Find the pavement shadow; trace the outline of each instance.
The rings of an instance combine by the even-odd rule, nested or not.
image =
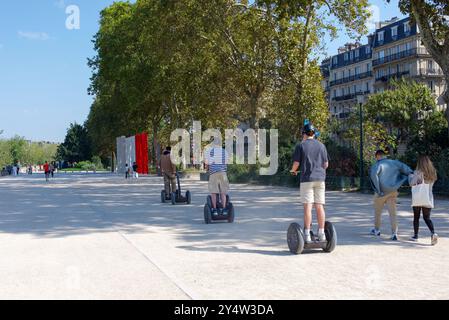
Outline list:
[[[220,251],[232,253],[238,252],[271,255],[290,255],[286,242],[286,231],[290,223],[295,222],[302,224],[302,212],[299,200],[299,190],[292,188],[241,184],[232,186],[231,197],[236,209],[236,220],[234,224],[220,223],[205,225],[203,219],[203,208],[207,193],[207,183],[199,181],[182,181],[182,188],[191,190],[193,197],[192,205],[174,205],[160,203],[161,178],[153,177],[145,177],[135,181],[125,181],[122,176],[106,175],[82,175],[58,176],[47,184],[41,176],[0,179],[0,199],[3,207],[0,213],[0,233],[20,233],[53,238],[103,232],[119,231],[125,233],[145,233],[167,231],[172,233],[186,244],[178,248],[195,251]],[[409,198],[400,198],[399,215],[400,241],[393,242],[388,240],[389,232],[389,216],[384,212],[382,231],[383,235],[379,238],[367,235],[373,223],[372,196],[355,193],[327,192],[327,219],[334,223],[337,230],[339,246],[357,246],[361,245],[396,246],[406,249],[418,249],[428,247],[425,243],[413,243],[406,240],[412,232],[412,216]],[[449,200],[437,200],[432,216],[438,234],[442,237],[449,237]],[[425,223],[421,222],[421,238],[430,236]],[[321,249],[308,252],[321,252]]]

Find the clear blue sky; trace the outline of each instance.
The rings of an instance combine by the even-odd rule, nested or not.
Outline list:
[[[115,1],[112,0],[4,0],[0,6],[0,129],[4,130],[2,137],[10,137],[16,134],[32,140],[40,140],[62,142],[67,128],[71,122],[84,123],[93,99],[87,94],[91,73],[86,64],[88,58],[94,55],[92,39],[98,28],[99,11]],[[371,0],[371,3],[379,8],[379,19],[384,20],[396,16],[401,16],[397,8],[397,0],[388,4],[383,0]],[[67,30],[65,8],[69,5],[77,5],[80,10],[80,30]],[[338,39],[327,46],[329,54],[335,53],[338,47],[350,40],[342,32]]]

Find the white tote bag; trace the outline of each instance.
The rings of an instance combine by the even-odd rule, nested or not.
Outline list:
[[[423,183],[412,186],[412,206],[415,207],[422,207],[433,208],[434,206],[433,200],[431,196],[431,193],[430,184]]]

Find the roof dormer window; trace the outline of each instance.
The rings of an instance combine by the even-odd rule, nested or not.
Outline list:
[[[377,38],[378,42],[383,43],[384,39],[384,32],[386,31],[379,31],[377,34]]]
[[[398,26],[393,26],[391,29],[391,35],[394,40],[396,40],[398,36]]]
[[[409,34],[411,30],[410,26],[410,22],[408,21],[404,23],[404,32],[405,34]]]

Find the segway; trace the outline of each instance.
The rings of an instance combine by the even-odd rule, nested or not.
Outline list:
[[[171,188],[171,184],[169,184],[170,192],[168,195],[165,190],[161,190],[161,201],[162,203],[166,203],[167,201],[171,201],[172,205],[175,205],[177,203],[183,203],[190,204],[191,202],[191,195],[190,191],[186,191],[185,196],[182,195],[180,183],[179,173],[177,171],[176,175],[177,183],[178,188],[177,188],[176,192],[172,192]]]
[[[206,203],[204,207],[204,218],[206,225],[216,221],[226,221],[229,223],[234,223],[235,214],[233,205],[230,199],[229,195],[226,195],[226,205],[227,213],[223,213],[222,208],[223,210],[223,205],[221,201],[221,195],[217,194],[216,204],[217,208],[217,212],[212,215],[212,196],[208,195]]]
[[[337,234],[335,228],[331,222],[326,221],[324,230],[326,241],[319,241],[318,235],[315,235],[311,230],[310,233],[312,242],[306,242],[304,233],[302,227],[297,223],[293,223],[289,226],[287,234],[287,241],[290,252],[294,254],[301,254],[304,250],[313,249],[321,249],[325,252],[329,253],[333,251],[337,244]]]

